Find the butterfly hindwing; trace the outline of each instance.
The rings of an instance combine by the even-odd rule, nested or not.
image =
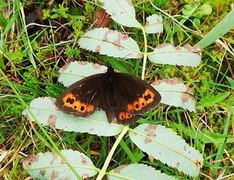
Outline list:
[[[142,80],[138,78],[122,73],[117,73],[116,76],[117,81],[115,84],[115,96],[117,97],[121,97],[123,98],[119,98],[116,104],[116,116],[118,123],[125,124],[133,124],[146,112],[155,108],[158,103],[160,102],[161,98],[160,94],[150,85]],[[117,88],[117,87],[121,87],[122,88]]]

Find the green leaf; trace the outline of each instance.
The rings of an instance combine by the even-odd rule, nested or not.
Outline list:
[[[40,153],[36,155],[30,155],[22,159],[23,167],[30,175],[33,179],[77,179],[77,178],[64,161],[61,157],[56,154],[52,152],[48,152],[44,153]],[[91,177],[98,173],[97,172],[97,171],[91,160],[86,156],[84,154],[77,151],[69,150],[62,150],[61,152],[68,162],[72,165],[79,175],[83,178],[87,177]]]
[[[201,60],[201,53],[200,48],[201,47],[197,46],[192,47],[188,45],[184,47],[175,47],[171,44],[166,43],[160,45],[155,48],[153,52],[149,53],[148,57],[150,61],[155,62],[153,63],[166,64],[176,65],[185,66],[189,66],[194,67],[198,66]]]
[[[151,84],[160,94],[162,98],[160,103],[166,104],[172,106],[181,107],[184,109],[195,112],[195,102],[193,94],[189,87],[185,86],[182,82],[180,82],[178,78],[173,78],[171,79],[167,79],[159,80]]]
[[[122,179],[130,180],[147,179],[145,180],[156,179],[170,180],[174,180],[176,179],[159,171],[153,168],[146,165],[140,164],[131,164],[129,165],[123,165],[116,168],[108,173],[108,180],[124,180]]]
[[[229,135],[227,136],[224,134],[217,133],[211,132],[207,130],[204,130],[200,135],[199,140],[200,138],[202,142],[207,143],[211,143],[215,144],[219,143],[222,144],[226,141],[228,143],[234,143],[234,139],[233,135]]]
[[[190,5],[185,5],[183,9],[182,8],[182,12],[185,16],[189,17],[194,13],[197,8],[197,5],[195,4],[188,4]]]
[[[163,21],[162,16],[160,16],[155,14],[153,15],[152,15],[146,18],[146,26],[143,28],[145,28],[145,32],[149,34],[154,33],[162,33],[163,31]]]
[[[198,11],[194,14],[193,15],[193,16],[197,17],[201,18],[199,17],[210,15],[212,13],[212,9],[210,5],[206,4],[202,4],[198,9]]]
[[[104,111],[98,110],[93,114],[89,116],[85,117],[77,117],[70,115],[65,114],[57,109],[54,103],[55,101],[56,100],[48,97],[43,97],[45,98],[38,98],[33,100],[30,104],[29,109],[27,109],[23,111],[23,115],[27,117],[30,120],[35,122],[34,117],[36,117],[38,121],[42,124],[46,126],[51,126],[57,129],[60,129],[66,131],[70,131],[93,134],[100,136],[113,136],[119,134],[121,131],[123,126],[121,125],[116,124],[112,123],[109,123],[106,117],[106,115]],[[31,115],[33,114],[34,116]]]
[[[185,141],[174,132],[170,129],[165,128],[165,127],[160,125],[156,125],[142,124],[132,130],[129,134],[132,141],[143,151],[164,163],[181,171],[191,176],[199,176],[199,171],[203,163],[203,159],[201,154],[196,150],[188,145]]]
[[[72,62],[59,70],[59,77],[58,81],[67,87],[80,80],[88,76],[100,73],[105,73],[107,69],[107,67],[105,66],[100,66],[99,64],[89,63],[81,61],[77,62],[76,60],[76,62]]]
[[[137,59],[142,57],[139,47],[135,41],[126,34],[121,33],[117,31],[111,30],[107,28],[96,28],[87,32],[79,39],[78,43],[80,47],[91,51],[110,56],[114,57],[125,58],[132,58]]]
[[[120,24],[128,27],[132,27],[141,28],[141,24],[135,19],[135,10],[130,0],[100,0],[100,1],[103,5],[103,7],[113,20]]]

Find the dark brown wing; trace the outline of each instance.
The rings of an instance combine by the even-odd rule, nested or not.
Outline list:
[[[105,74],[97,74],[85,78],[73,84],[62,93],[57,99],[55,103],[59,110],[63,111],[62,112],[76,116],[86,116],[91,114],[95,111],[100,100],[99,98],[100,94],[101,93],[103,88],[104,80],[103,76],[105,76]]]
[[[142,115],[150,110],[154,109],[158,104],[160,102],[161,98],[160,94],[149,84],[140,79],[130,75],[122,73],[116,73],[116,83],[114,83],[114,92],[115,92],[114,96],[116,100],[115,117],[116,115],[117,121],[118,123],[125,124],[134,124]]]

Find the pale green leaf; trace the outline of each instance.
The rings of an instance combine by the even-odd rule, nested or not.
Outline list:
[[[123,165],[118,167],[114,169],[108,173],[108,180],[124,180],[122,179],[131,180],[141,180],[146,179],[144,180],[157,179],[168,180],[172,180],[176,179],[172,177],[157,170],[149,166],[142,164],[132,164],[128,165]]]
[[[193,15],[191,14],[195,14],[194,13],[198,7],[198,5],[194,3],[192,3],[190,4],[184,5],[183,10],[182,8],[182,12],[186,17],[187,18],[191,16]]]
[[[45,153],[41,153],[34,155],[30,155],[22,159],[23,167],[30,175],[33,179],[78,179],[61,157],[56,154],[52,152],[47,152]],[[85,178],[94,176],[97,172],[97,171],[91,160],[85,155],[84,154],[77,151],[69,150],[62,150],[61,152],[66,159],[74,168],[77,172],[81,178]]]
[[[188,45],[184,47],[175,47],[171,44],[162,44],[158,46],[157,47],[153,52],[149,53],[148,57],[150,61],[155,62],[153,63],[164,64],[176,65],[185,66],[189,66],[194,67],[198,66],[201,60],[201,52],[199,47],[197,46],[192,47]]]
[[[132,4],[131,0],[99,0],[103,5],[103,7],[113,20],[122,25],[129,27],[133,27],[140,28],[141,26],[141,25],[135,18],[135,10]]]
[[[71,63],[63,67],[59,70],[59,74],[60,73],[58,81],[64,85],[65,86],[69,86],[74,83],[88,76],[100,73],[105,73],[108,67],[99,65],[100,64],[89,63],[82,61],[79,62],[75,61],[76,62],[71,62]]]
[[[172,106],[180,107],[184,109],[195,112],[195,102],[193,94],[189,87],[185,86],[182,82],[180,82],[178,78],[174,78],[170,79],[167,79],[159,80],[151,84],[160,94],[162,98],[161,100],[161,104],[162,103]]]
[[[146,26],[143,28],[145,28],[145,32],[149,34],[154,33],[162,33],[163,31],[163,21],[162,16],[160,16],[155,14],[153,15],[152,15],[146,18]]]
[[[212,13],[212,9],[210,5],[208,4],[202,4],[198,9],[198,11],[193,14],[194,17],[198,17],[201,18],[202,16],[206,16],[211,14]]]
[[[54,103],[55,99],[54,99],[46,97],[42,98],[38,98],[33,100],[30,104],[29,109],[23,111],[23,115],[24,115],[30,120],[35,122],[34,117],[41,123],[41,124],[54,127],[57,129],[61,129],[65,131],[70,131],[93,134],[100,136],[112,136],[116,135],[120,133],[122,129],[122,126],[114,123],[108,123],[106,116],[104,111],[98,110],[95,111],[92,115],[85,117],[73,117],[75,116],[65,114],[57,109]],[[29,112],[33,112],[34,118],[31,113]]]
[[[168,129],[160,125],[156,125],[142,124],[132,130],[129,134],[132,141],[143,151],[152,156],[156,159],[172,167],[177,169],[182,172],[191,176],[198,176],[201,167],[203,163],[203,159],[201,154],[196,150],[188,145],[185,141],[174,132],[170,129]]]
[[[122,58],[141,58],[142,56],[139,47],[135,41],[130,37],[126,34],[124,34],[120,32],[112,30],[110,30],[107,28],[96,28],[87,32],[79,39],[78,43],[80,47],[85,49],[105,55]]]

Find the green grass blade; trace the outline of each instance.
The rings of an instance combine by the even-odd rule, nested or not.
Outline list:
[[[214,42],[219,38],[221,37],[232,28],[234,27],[234,9],[232,9],[223,20],[208,33],[198,44],[202,47],[200,48],[204,48],[208,46]]]

